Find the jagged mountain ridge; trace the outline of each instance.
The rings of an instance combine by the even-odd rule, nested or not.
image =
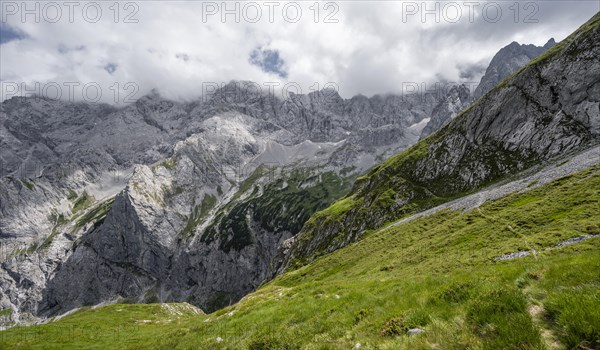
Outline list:
[[[57,163],[64,163],[70,160],[82,161],[86,158],[106,158],[119,166],[126,167],[136,163],[150,164],[167,157],[174,143],[200,131],[200,122],[221,113],[233,111],[270,122],[270,127],[281,129],[286,132],[279,141],[288,145],[308,140],[316,142],[337,142],[348,137],[347,133],[367,128],[375,129],[385,125],[395,125],[405,128],[427,118],[439,97],[434,94],[398,96],[394,95],[370,97],[358,96],[344,101],[334,90],[325,90],[304,95],[295,95],[285,100],[265,92],[258,92],[249,88],[252,84],[248,82],[231,82],[214,93],[207,101],[201,100],[188,103],[181,103],[163,99],[156,93],[145,96],[132,105],[119,109],[106,105],[90,105],[83,103],[72,103],[41,98],[13,98],[2,103],[2,166],[4,175],[13,174],[29,162],[35,162],[38,169]],[[93,155],[92,149],[99,150],[103,155]],[[25,174],[35,178],[40,174]]]
[[[451,87],[445,97],[434,109],[432,113],[431,119],[422,132],[421,138],[424,138],[433,132],[439,129],[451,120],[470,105],[492,89],[504,79],[514,73],[526,64],[557,44],[552,37],[544,46],[540,47],[531,44],[527,45],[514,42],[503,48],[494,56],[491,62],[474,91],[472,91],[464,84]]]
[[[556,43],[553,37],[543,46],[539,47],[531,44],[526,45],[513,42],[500,50],[493,58],[479,84],[473,93],[474,101],[480,98],[502,81],[502,80],[511,75],[529,62],[553,47]]]
[[[473,101],[469,88],[463,84],[459,86],[453,86],[444,100],[439,103],[433,110],[431,119],[422,131],[421,138],[424,138],[433,132],[439,129],[465,109]]]
[[[245,87],[233,82],[204,102],[185,104],[165,100],[154,93],[121,110],[102,105],[93,107],[35,98],[16,98],[2,103],[2,131],[3,139],[2,158],[4,168],[10,175],[2,178],[0,189],[0,236],[4,247],[0,280],[3,307],[14,307],[14,319],[25,322],[35,316],[57,314],[76,307],[125,297],[138,301],[185,299],[208,310],[231,303],[253,289],[271,274],[270,260],[283,240],[296,233],[309,216],[346,192],[355,176],[380,160],[415,143],[437,99],[434,95],[357,97],[346,101],[330,90],[294,96],[285,101],[262,94],[238,92]]]

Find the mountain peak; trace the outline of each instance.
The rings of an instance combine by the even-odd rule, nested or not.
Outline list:
[[[514,41],[497,52],[481,80],[473,95],[475,99],[478,99],[495,86],[502,80],[523,66],[531,60],[540,55],[557,43],[552,37],[544,46],[536,46],[532,44],[520,44]]]
[[[557,44],[556,43],[556,42],[554,38],[550,38],[552,39],[549,39],[547,43],[543,46],[546,49],[548,49]]]

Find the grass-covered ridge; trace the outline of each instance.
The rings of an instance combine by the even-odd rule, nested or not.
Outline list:
[[[207,315],[184,315],[176,319],[157,311],[161,304],[135,305],[117,312],[118,305],[80,311],[49,324],[32,327],[17,327],[0,333],[0,347],[19,349],[307,349],[351,349],[359,342],[362,349],[564,349],[600,347],[600,215],[600,166],[560,179],[540,187],[492,201],[471,212],[444,211],[367,234],[361,241],[347,246],[294,271],[283,274],[232,306]],[[509,253],[533,250],[537,254],[506,261],[496,261],[497,257]],[[559,242],[586,235],[597,236],[575,244],[558,247]],[[405,331],[416,326],[425,331],[421,335],[408,337]]]
[[[505,179],[510,175],[600,142],[597,134],[593,134],[574,118],[561,119],[561,131],[557,132],[550,124],[560,109],[556,103],[551,107],[541,106],[540,101],[551,95],[558,99],[563,84],[556,82],[549,83],[540,73],[550,66],[566,69],[574,62],[584,61],[597,50],[600,36],[600,12],[569,37],[538,59],[531,61],[517,73],[508,78],[445,126],[405,151],[388,159],[357,180],[349,195],[326,209],[314,215],[304,226],[292,248],[287,267],[296,267],[354,241],[367,232],[399,218],[422,211]],[[528,126],[533,125],[532,138],[545,135],[555,144],[527,142],[515,143],[506,140],[517,139]],[[529,91],[532,80],[540,84],[544,91]],[[577,145],[552,154],[547,149],[559,149],[566,145]],[[512,110],[515,105],[520,110]]]

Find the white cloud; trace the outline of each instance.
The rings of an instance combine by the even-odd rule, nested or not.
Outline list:
[[[98,83],[103,89],[102,101],[112,102],[115,82],[122,89],[127,82],[133,82],[140,87],[137,97],[155,88],[168,98],[191,99],[202,94],[202,83],[212,82],[225,83],[233,79],[259,82],[297,82],[306,93],[317,82],[321,88],[327,82],[336,82],[345,98],[360,93],[367,95],[400,91],[403,82],[433,82],[440,77],[457,82],[464,67],[485,65],[498,50],[512,41],[542,45],[551,37],[561,40],[599,10],[597,1],[569,2],[565,1],[537,2],[539,8],[534,17],[539,23],[522,23],[531,12],[521,7],[517,24],[509,2],[499,2],[503,9],[503,19],[496,23],[485,22],[480,11],[476,11],[476,22],[470,23],[466,11],[456,24],[443,19],[437,24],[431,15],[423,24],[418,14],[408,17],[409,21],[403,22],[403,16],[410,5],[406,2],[338,2],[339,11],[334,17],[339,23],[323,23],[325,16],[336,8],[332,5],[326,9],[326,2],[320,2],[319,23],[314,23],[314,2],[300,2],[303,14],[297,23],[289,23],[282,15],[283,1],[275,10],[274,22],[270,23],[265,3],[257,2],[264,13],[259,23],[250,23],[242,18],[237,24],[231,14],[223,24],[218,15],[209,16],[207,22],[203,23],[203,8],[211,4],[192,1],[174,2],[133,2],[140,8],[135,17],[139,23],[122,23],[123,18],[136,7],[124,8],[125,2],[120,3],[120,23],[114,23],[113,2],[102,2],[102,17],[98,23],[87,23],[80,11],[85,3],[75,9],[74,23],[69,23],[67,8],[63,6],[63,16],[57,24],[44,21],[44,16],[37,24],[30,15],[23,24],[18,13],[11,16],[4,0],[2,7],[8,25],[27,34],[25,39],[11,41],[0,46],[0,78],[3,84],[9,83],[58,82]],[[249,61],[250,52],[258,48],[277,50],[284,61],[288,75],[285,80],[274,73],[265,72]],[[107,65],[117,67],[111,75],[106,69]],[[230,9],[235,3],[227,2]]]

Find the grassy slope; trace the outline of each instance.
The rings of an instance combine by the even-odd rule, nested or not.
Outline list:
[[[127,344],[134,344],[140,336],[148,336],[157,333],[161,328],[172,325],[176,327],[182,320],[186,320],[203,315],[200,309],[184,303],[172,303],[170,304],[149,304],[145,305],[137,304],[117,304],[94,309],[84,308],[52,324],[21,329],[18,336],[11,339],[15,344],[7,345],[4,337],[6,332],[0,335],[0,349],[17,347],[22,348],[28,348],[32,347],[44,349],[50,348],[55,349],[67,348],[78,349],[84,348],[91,349],[105,349],[109,343],[114,347],[123,347]]]
[[[544,349],[559,344],[571,348],[582,345],[591,348],[600,348],[600,238],[595,238],[570,246],[545,250],[566,239],[585,234],[600,234],[600,166],[520,194],[515,194],[484,204],[480,209],[467,213],[447,211],[368,234],[364,239],[317,260],[311,264],[278,277],[232,306],[208,315],[183,316],[166,323],[169,318],[157,311],[158,305],[111,306],[76,313],[51,324],[26,328],[19,327],[0,333],[0,348],[54,349],[65,348],[92,348],[269,349],[350,349],[359,341],[363,349],[503,349]],[[537,255],[497,263],[494,258],[507,253],[526,250],[536,248]],[[418,326],[426,330],[424,334],[412,337],[405,336],[405,329]]]
[[[598,39],[596,33],[600,25],[600,12],[567,38],[539,57],[530,62],[464,111],[444,127],[405,151],[392,157],[369,171],[365,176],[358,178],[350,194],[328,208],[317,213],[308,221],[298,236],[297,251],[292,252],[291,267],[300,266],[327,252],[359,237],[365,230],[377,228],[385,223],[400,217],[416,213],[464,195],[506,178],[508,174],[514,173],[540,163],[542,159],[528,151],[509,151],[492,139],[476,146],[470,145],[458,164],[452,169],[463,169],[466,173],[483,166],[490,173],[484,178],[470,184],[464,181],[460,172],[448,170],[430,178],[425,178],[419,169],[433,165],[448,157],[446,141],[465,135],[467,121],[474,118],[482,111],[481,105],[496,97],[495,92],[514,85],[517,76],[527,70],[540,70],[551,61],[567,57],[577,57],[577,45],[570,45]]]

